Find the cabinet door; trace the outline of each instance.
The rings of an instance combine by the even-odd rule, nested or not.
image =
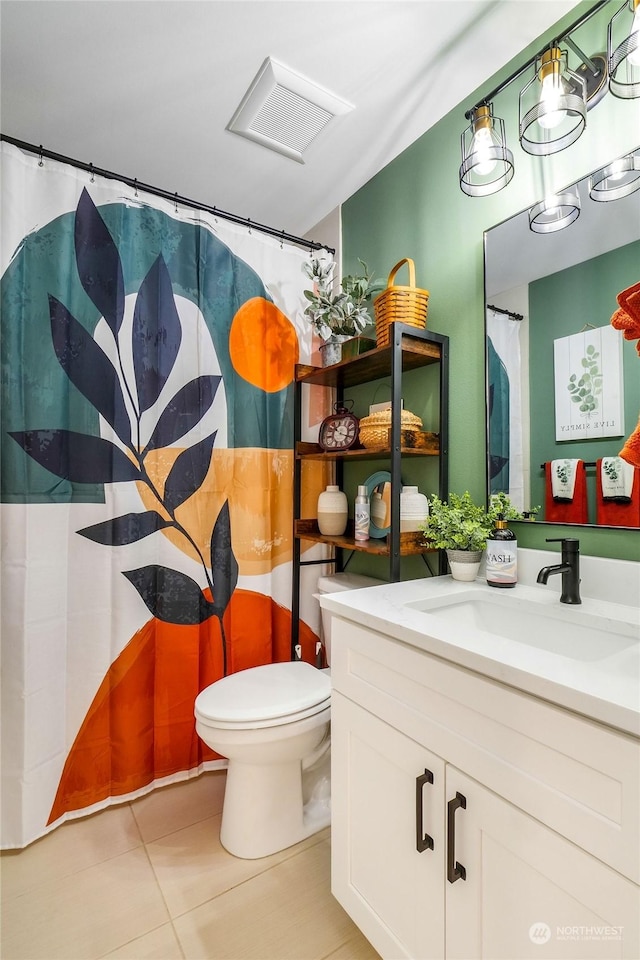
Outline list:
[[[406,958],[413,960],[442,960],[444,953],[444,764],[442,760],[335,691],[332,695],[332,892],[379,953],[387,960]],[[427,834],[434,840],[432,849]]]
[[[458,795],[464,797],[466,807],[458,806],[453,815],[454,837],[450,837],[452,859],[466,870],[466,878],[446,883],[446,955],[448,959],[489,958],[493,960],[550,960],[581,960],[640,957],[638,930],[640,911],[640,889],[632,882],[454,768],[447,765],[447,801],[452,801]]]

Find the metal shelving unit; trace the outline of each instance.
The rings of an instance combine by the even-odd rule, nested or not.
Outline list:
[[[359,356],[328,367],[316,367],[300,364],[296,366],[294,392],[294,512],[292,610],[292,652],[298,640],[299,616],[300,567],[305,565],[335,563],[337,569],[343,569],[342,556],[344,551],[360,551],[388,559],[389,581],[400,580],[400,557],[430,552],[420,542],[420,534],[400,533],[401,461],[406,457],[439,456],[439,496],[444,499],[448,493],[448,399],[449,387],[448,364],[449,337],[404,324],[394,323],[390,327],[391,343],[385,347],[379,347]],[[384,540],[355,541],[352,520],[342,537],[330,537],[320,534],[315,520],[300,518],[301,502],[302,464],[306,460],[322,460],[336,463],[336,482],[342,486],[343,464],[352,460],[383,460],[390,463],[391,483],[391,521],[389,534]],[[305,385],[319,385],[336,389],[336,401],[342,401],[348,388],[391,376],[392,415],[389,446],[385,448],[351,450],[340,453],[322,451],[318,444],[301,441],[302,393]],[[437,451],[401,445],[401,392],[403,376],[406,372],[434,364],[439,365],[439,447]],[[301,561],[301,540],[325,543],[336,548],[335,559]]]

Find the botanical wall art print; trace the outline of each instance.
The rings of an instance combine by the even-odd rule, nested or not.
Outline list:
[[[556,440],[561,441],[622,436],[624,432],[624,399],[622,353],[622,341],[618,332],[609,326],[586,330],[554,341],[555,410]]]

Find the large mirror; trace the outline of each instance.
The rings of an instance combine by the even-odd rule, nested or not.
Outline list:
[[[588,178],[574,185],[580,197],[580,214],[568,227],[549,233],[532,232],[527,210],[485,232],[485,282],[487,338],[488,474],[489,493],[505,490],[521,511],[540,509],[535,519],[551,522],[630,527],[640,526],[640,509],[626,510],[628,486],[618,498],[603,497],[597,479],[609,465],[607,458],[616,457],[637,423],[640,406],[640,361],[635,342],[627,341],[611,325],[617,294],[640,281],[640,189],[626,197],[604,202],[590,199]],[[547,490],[563,460],[568,460],[572,499],[547,500]],[[637,497],[640,477],[635,477],[635,493]]]

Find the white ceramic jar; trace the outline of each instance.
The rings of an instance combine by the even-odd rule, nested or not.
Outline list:
[[[428,517],[428,500],[426,496],[418,491],[418,486],[403,486],[400,498],[400,532],[411,532],[418,531],[420,527]]]
[[[341,536],[346,530],[348,515],[348,501],[345,493],[340,491],[338,485],[328,485],[318,498],[317,515],[318,528],[321,534],[327,536]]]

